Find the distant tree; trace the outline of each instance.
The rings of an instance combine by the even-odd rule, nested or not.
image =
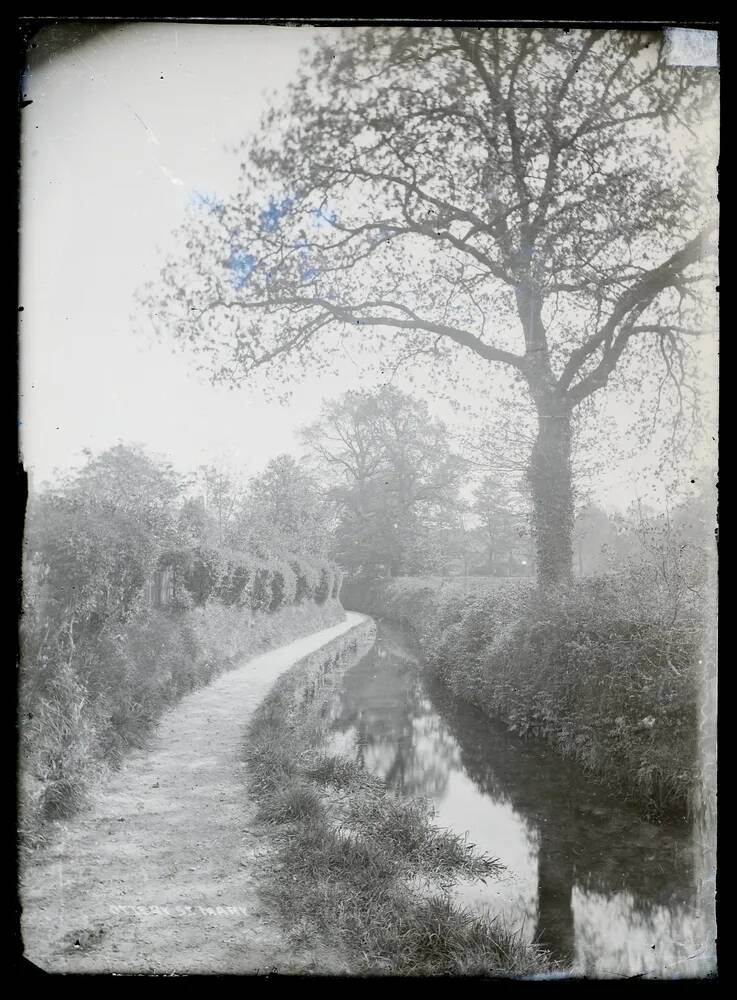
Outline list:
[[[183,485],[182,479],[169,462],[152,456],[141,446],[118,444],[95,457],[89,450],[85,451],[87,461],[80,471],[65,478],[62,489],[67,494],[113,516],[123,515],[135,518],[150,534],[163,542],[172,539],[176,511]]]
[[[63,622],[72,636],[111,621],[121,621],[135,608],[143,587],[153,571],[161,551],[177,543],[176,520],[178,503],[182,488],[181,480],[167,463],[154,460],[139,447],[119,445],[96,457],[88,452],[86,466],[31,499],[26,526],[26,555],[34,568],[32,576],[39,586],[44,610],[51,627]]]
[[[177,532],[182,545],[186,547],[193,547],[207,543],[209,531],[209,524],[205,507],[204,497],[188,497],[183,503],[177,520]]]
[[[443,575],[468,575],[479,571],[479,567],[483,561],[483,548],[478,532],[473,526],[466,505],[460,505],[453,520],[449,519],[445,526],[431,533],[428,542],[428,550],[431,554],[433,566]]]
[[[428,362],[438,385],[448,385],[463,354],[491,373],[506,370],[519,397],[528,400],[537,415],[537,434],[528,465],[539,578],[544,585],[567,579],[572,572],[574,503],[571,467],[572,425],[577,414],[591,420],[591,397],[626,378],[630,395],[649,402],[653,421],[668,390],[678,410],[691,404],[684,390],[698,358],[690,344],[715,326],[704,305],[713,304],[715,232],[716,72],[669,65],[661,32],[584,29],[367,29],[324,32],[281,109],[271,108],[244,159],[240,193],[188,222],[181,237],[186,252],[165,265],[161,282],[144,293],[150,313],[160,328],[199,354],[214,379],[236,384],[264,365],[286,383],[331,360],[347,336],[387,364],[404,359]]]
[[[526,543],[528,512],[522,509],[518,499],[506,485],[495,477],[487,475],[476,487],[472,510],[478,519],[486,553],[487,572],[491,575],[517,576],[518,567],[527,566],[533,559]]]
[[[263,556],[282,555],[303,555],[324,556],[328,550],[330,531],[330,513],[314,477],[289,454],[281,454],[272,459],[261,474],[251,479],[233,539],[239,546]]]
[[[576,560],[576,569],[579,576],[605,571],[607,567],[607,553],[612,553],[616,547],[616,528],[606,511],[596,504],[592,503],[584,506],[576,515],[574,526],[574,548]]]
[[[463,462],[452,453],[445,425],[432,417],[426,404],[388,385],[374,392],[349,392],[336,401],[326,404],[320,420],[304,431],[304,440],[321,461],[331,486],[330,495],[340,515],[336,532],[336,556],[341,563],[354,569],[382,567],[393,575],[437,570],[448,557],[443,551],[449,531],[455,530],[461,505],[458,495]]]
[[[223,547],[242,498],[242,492],[231,474],[216,464],[200,465],[198,472],[198,477],[203,487],[203,500],[205,519],[205,529],[215,544]]]
[[[648,593],[648,600],[660,601],[672,624],[687,621],[690,616],[695,616],[695,624],[702,627],[705,602],[710,597],[706,584],[712,574],[712,585],[716,586],[714,524],[706,515],[710,505],[707,496],[703,493],[675,503],[667,497],[664,506],[655,509],[638,500],[631,505],[625,517],[620,520],[620,549],[615,566],[640,579],[640,591]]]

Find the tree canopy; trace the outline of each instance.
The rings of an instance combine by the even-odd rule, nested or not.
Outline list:
[[[462,506],[459,496],[463,463],[453,452],[445,425],[431,415],[427,404],[389,385],[373,392],[349,392],[337,400],[324,404],[321,419],[304,430],[304,439],[321,466],[330,497],[338,513],[335,542],[337,559],[353,570],[374,571],[381,567],[394,574],[435,571],[447,563]]]
[[[170,465],[150,457],[139,447],[120,444],[96,456],[88,452],[86,464],[78,472],[68,475],[58,486],[31,497],[26,527],[26,551],[37,572],[29,575],[28,586],[39,587],[44,599],[38,602],[51,622],[69,619],[79,628],[98,625],[106,620],[122,620],[136,607],[143,586],[153,571],[161,550],[176,541],[177,508],[184,485]]]
[[[329,514],[317,484],[310,473],[288,454],[281,454],[274,457],[260,474],[252,477],[230,534],[230,540],[234,546],[266,556],[282,556],[286,554],[325,556],[330,538]]]
[[[693,359],[692,341],[711,329],[706,307],[714,284],[709,262],[716,230],[713,107],[716,89],[714,72],[668,66],[661,34],[636,31],[532,29],[401,29],[373,28],[324,33],[281,107],[273,107],[246,150],[238,195],[225,201],[209,200],[181,233],[184,252],[168,262],[145,298],[157,326],[200,355],[213,378],[233,385],[267,365],[272,378],[296,378],[340,353],[345,338],[391,360],[429,361],[447,382],[460,351],[509,372],[538,412],[539,436],[529,469],[541,573],[552,580],[570,573],[573,511],[570,476],[570,420],[574,409],[622,371],[657,404],[663,377],[679,396]]]

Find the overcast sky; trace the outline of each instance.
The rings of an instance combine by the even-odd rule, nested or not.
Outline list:
[[[23,110],[21,229],[21,441],[24,461],[36,483],[79,462],[84,447],[99,451],[121,440],[141,442],[185,471],[212,460],[257,471],[276,453],[296,450],[295,429],[316,416],[322,399],[356,386],[356,367],[348,357],[340,379],[327,377],[296,386],[290,407],[267,402],[258,387],[230,391],[208,385],[194,371],[190,360],[133,332],[134,292],[155,274],[197,192],[226,197],[235,187],[239,159],[226,151],[258,127],[260,116],[296,71],[300,49],[310,44],[313,29],[247,26],[141,24],[115,27],[80,45],[64,45],[60,31],[46,28],[35,40],[23,86],[25,99],[33,102]],[[619,507],[645,486],[636,468],[611,468],[603,479],[598,499]]]
[[[77,461],[83,446],[98,450],[120,439],[141,441],[186,468],[221,457],[259,467],[276,452],[294,447],[293,427],[316,415],[321,395],[342,389],[334,380],[297,388],[292,408],[266,403],[259,391],[215,389],[199,378],[185,358],[132,333],[133,292],[159,269],[162,256],[196,191],[226,195],[234,186],[239,159],[224,150],[255,128],[266,105],[265,89],[282,87],[295,71],[299,50],[309,41],[309,30],[240,26],[122,26],[92,42],[63,51],[51,32],[38,38],[39,46],[56,54],[26,76],[24,91],[33,104],[25,108],[22,154],[21,283],[22,448],[37,481]]]

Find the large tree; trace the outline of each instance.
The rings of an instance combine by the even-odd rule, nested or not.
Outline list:
[[[203,200],[203,212],[184,227],[185,252],[170,261],[146,298],[157,325],[202,355],[214,378],[236,384],[263,366],[287,381],[328,362],[347,337],[390,362],[400,357],[429,361],[438,379],[450,378],[457,355],[465,352],[491,371],[503,366],[536,410],[538,430],[528,469],[541,582],[556,582],[571,575],[573,508],[571,465],[572,418],[581,404],[623,373],[645,392],[659,366],[680,392],[691,342],[706,326],[699,293],[714,286],[705,258],[714,250],[713,144],[714,71],[667,66],[664,41],[659,33],[591,30],[513,29],[371,29],[324,31],[281,107],[272,109],[244,155],[240,193],[224,202]]]

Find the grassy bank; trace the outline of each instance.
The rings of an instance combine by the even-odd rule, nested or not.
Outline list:
[[[448,891],[458,879],[493,878],[502,868],[496,860],[478,853],[461,837],[433,825],[431,808],[423,799],[400,800],[388,792],[382,782],[345,756],[325,755],[319,721],[326,702],[319,675],[335,666],[342,656],[353,655],[361,637],[354,631],[334,646],[327,661],[324,653],[308,658],[281,678],[248,726],[246,753],[260,807],[260,819],[274,827],[277,843],[275,864],[267,874],[263,890],[278,906],[289,934],[305,941],[315,934],[343,954],[352,974],[521,976],[535,974],[551,967],[544,954],[487,917],[470,914],[450,901]]]
[[[362,586],[345,585],[341,595],[346,606],[398,621],[413,631],[432,669],[453,692],[489,714],[501,716],[515,733],[544,737],[558,752],[579,762],[584,768],[640,802],[654,816],[669,812],[688,813],[699,778],[700,638],[703,630],[697,608],[683,603],[675,617],[669,597],[625,578],[586,580],[547,596],[538,592],[531,583],[523,581],[470,584],[406,578]]]
[[[327,600],[320,604],[310,601],[285,607],[275,613],[251,612],[213,602],[186,610],[144,609],[123,625],[104,629],[88,642],[72,644],[61,658],[58,648],[36,642],[39,632],[30,620],[26,620],[20,693],[22,719],[20,753],[20,806],[22,843],[29,848],[44,838],[48,821],[68,816],[78,809],[107,768],[117,766],[129,748],[144,746],[164,711],[188,693],[247,658],[343,620],[344,612],[337,600]]]

